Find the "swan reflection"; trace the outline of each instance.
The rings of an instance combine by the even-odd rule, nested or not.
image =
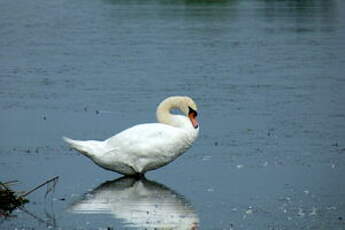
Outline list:
[[[110,182],[105,182],[89,193],[85,195],[83,199],[72,204],[69,210],[74,213],[91,214],[112,214],[116,218],[121,219],[127,227],[163,229],[197,229],[199,221],[197,214],[188,201],[183,197],[165,186],[146,179],[138,179],[127,177],[124,177]]]

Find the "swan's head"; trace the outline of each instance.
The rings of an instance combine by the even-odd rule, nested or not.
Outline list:
[[[199,125],[197,120],[196,118],[198,114],[197,111],[197,106],[195,102],[190,97],[184,96],[186,97],[181,97],[183,98],[180,104],[180,109],[190,120],[193,126],[193,127],[197,129]]]
[[[182,111],[180,112],[184,113],[187,117],[191,111],[195,111],[193,112],[197,113],[197,106],[193,99],[187,96],[182,96],[180,97],[176,97],[177,104],[178,108]]]
[[[171,125],[180,127],[182,123],[180,124],[179,120],[176,118],[179,116],[172,116],[169,112],[173,109],[178,109],[187,117],[188,117],[192,125],[196,130],[199,126],[197,119],[196,120],[197,114],[197,106],[195,102],[190,97],[184,96],[172,96],[174,97],[169,97],[162,101],[158,107],[157,110],[157,116],[158,120],[162,123],[169,124]]]

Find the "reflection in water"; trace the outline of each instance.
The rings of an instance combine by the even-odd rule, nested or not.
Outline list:
[[[335,9],[332,4],[332,1],[329,1],[327,7],[319,4],[311,5],[313,4],[308,5],[305,1],[298,1],[294,0],[286,1],[271,1],[265,0],[265,4],[263,10],[258,10],[258,16],[263,16],[267,23],[264,27],[265,34],[277,34],[285,36],[289,38],[290,35],[298,35],[306,33],[333,32],[336,28],[334,25],[336,24]],[[310,1],[314,4],[316,2]],[[318,35],[322,37],[322,34]]]
[[[299,25],[308,26],[312,29],[316,29],[320,26],[332,26],[336,17],[335,9],[336,9],[335,1],[331,0],[327,1],[319,0],[288,0],[284,1],[278,0],[261,0],[258,2],[263,2],[264,12],[264,16],[269,20],[289,20],[286,22],[294,22]],[[303,32],[303,28],[302,31],[298,30],[295,32]]]
[[[128,177],[124,177],[110,182],[105,182],[89,193],[81,200],[76,202],[69,207],[69,211],[80,214],[113,214],[116,218],[120,219],[129,227],[162,229],[160,228],[179,229],[196,229],[198,225],[199,221],[198,217],[194,210],[185,198],[175,192],[164,186],[155,182],[144,179],[139,180]]]
[[[130,4],[135,5],[152,4],[171,5],[178,5],[182,4],[191,5],[224,5],[231,4],[239,0],[155,0],[151,1],[133,0],[105,0],[103,1],[108,2],[114,4],[126,4],[126,5]]]

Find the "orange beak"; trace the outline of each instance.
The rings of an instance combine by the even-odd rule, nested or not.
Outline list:
[[[199,124],[196,118],[197,117],[197,113],[194,111],[190,111],[188,115],[189,119],[190,119],[192,124],[195,129],[197,129],[199,125]]]

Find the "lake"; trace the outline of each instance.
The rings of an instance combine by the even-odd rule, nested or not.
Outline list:
[[[341,0],[140,0],[81,0],[35,1],[14,0],[0,2],[0,98],[0,181],[18,180],[20,183],[10,188],[20,191],[27,191],[53,177],[59,176],[59,180],[50,193],[45,186],[27,196],[30,202],[21,209],[16,209],[10,218],[0,217],[0,229],[238,229],[345,229],[345,75],[345,3]],[[160,101],[171,95],[188,95],[198,103],[200,128],[199,137],[190,150],[169,165],[148,173],[145,180],[137,181],[100,168],[76,151],[70,150],[60,137],[66,136],[78,139],[105,139],[135,124],[155,122],[155,110]]]

